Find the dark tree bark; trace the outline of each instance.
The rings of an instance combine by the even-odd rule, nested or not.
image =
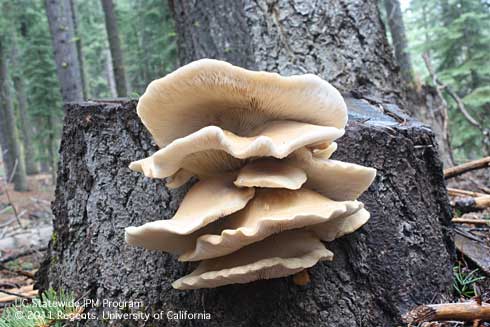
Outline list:
[[[318,264],[310,270],[311,284],[296,286],[291,277],[204,290],[178,291],[171,288],[170,282],[190,271],[193,265],[178,263],[172,256],[128,246],[124,243],[124,227],[173,216],[186,189],[168,191],[160,180],[149,179],[126,168],[131,160],[144,157],[156,150],[150,136],[137,118],[134,102],[88,103],[67,105],[55,202],[53,204],[55,236],[50,244],[47,257],[39,273],[39,285],[44,289],[50,286],[71,290],[94,299],[123,300],[141,300],[147,313],[163,312],[164,316],[158,325],[210,326],[393,326],[400,322],[401,315],[412,307],[447,295],[451,292],[453,244],[449,234],[451,214],[436,144],[431,130],[413,120],[384,99],[399,100],[399,74],[393,63],[374,1],[345,1],[318,2],[316,7],[309,1],[230,1],[226,0],[206,1],[180,0],[172,4],[176,16],[181,64],[203,57],[214,57],[247,67],[289,74],[308,72],[316,73],[331,81],[344,92],[351,92],[364,99],[348,98],[349,120],[345,136],[340,139],[335,158],[377,168],[378,172],[375,182],[361,198],[372,215],[370,221],[360,230],[328,244],[335,254],[335,261]],[[166,311],[210,312],[212,320],[167,320]],[[124,321],[129,326],[144,326],[144,321]],[[85,321],[85,326],[99,326],[100,320]],[[91,308],[100,318],[106,308]],[[121,321],[108,321],[109,325],[119,326]]]
[[[185,1],[169,1],[175,16],[180,63],[184,64],[194,60],[207,57],[226,60],[234,64],[248,68],[278,72],[285,75],[311,73],[319,75],[344,92],[354,91],[358,93],[398,101],[404,97],[400,88],[401,78],[386,39],[384,27],[380,19],[376,1],[355,0],[351,1],[338,0],[332,1],[268,1],[264,0],[212,1]]]
[[[12,77],[16,94],[20,124],[22,136],[22,142],[24,146],[24,156],[26,172],[29,175],[37,174],[40,171],[36,160],[36,150],[33,144],[33,131],[30,119],[27,110],[27,97],[25,89],[25,84],[23,79],[22,70],[18,62],[19,57],[16,39],[16,35],[13,35],[11,44],[12,50],[12,57],[11,61],[13,69]]]
[[[21,155],[20,146],[17,131],[11,92],[9,82],[9,78],[6,55],[5,41],[0,37],[0,120],[2,123],[1,128],[3,129],[2,136],[6,139],[2,143],[5,143],[7,156],[3,158],[9,161],[6,166],[7,168],[7,177],[13,176],[12,181],[14,184],[14,189],[21,192],[28,190],[24,161]]]
[[[409,85],[413,82],[413,74],[410,56],[408,51],[408,47],[403,16],[399,0],[384,0],[388,23],[391,34],[393,46],[395,51],[395,57],[401,69],[401,75],[405,82]]]
[[[112,59],[117,92],[119,97],[123,97],[127,96],[127,86],[126,75],[124,66],[122,50],[120,42],[117,20],[116,14],[114,9],[114,5],[112,0],[101,0],[102,6],[104,11],[106,28],[111,54]]]
[[[40,284],[44,289],[50,286],[74,291],[93,299],[124,300],[142,300],[148,313],[184,310],[191,312],[209,312],[213,318],[209,321],[181,320],[180,326],[396,326],[402,314],[418,304],[432,302],[451,291],[451,263],[452,243],[447,236],[451,215],[441,167],[431,130],[406,117],[395,119],[382,113],[362,100],[348,99],[350,115],[346,135],[341,138],[335,158],[378,168],[376,181],[361,198],[373,216],[361,230],[326,245],[335,253],[334,261],[321,263],[310,269],[311,283],[303,287],[296,286],[290,277],[206,290],[178,291],[171,288],[170,282],[191,271],[191,265],[179,263],[173,256],[128,246],[124,242],[124,227],[172,216],[186,190],[168,191],[160,180],[149,179],[128,169],[129,161],[146,156],[155,150],[151,138],[135,114],[135,102],[121,103],[86,103],[67,106],[55,201],[53,205],[55,234],[49,248],[49,254],[40,273]],[[144,326],[143,321],[124,321],[129,326]],[[85,321],[85,326],[100,326],[100,320]],[[103,308],[94,308],[92,312],[101,317]],[[165,318],[158,325],[174,325]],[[108,325],[121,326],[121,321],[110,321]]]
[[[49,24],[54,52],[56,66],[58,78],[60,85],[62,97],[64,102],[70,102],[83,100],[83,90],[81,72],[79,64],[79,60],[76,46],[73,21],[73,16],[70,3],[70,0],[45,0],[45,6]]]
[[[73,0],[69,0],[71,9],[73,25],[74,29],[74,33],[76,41],[76,45],[77,53],[79,64],[83,98],[87,100],[87,88],[84,64],[83,50],[83,46],[81,36],[78,29],[78,18],[76,5]]]

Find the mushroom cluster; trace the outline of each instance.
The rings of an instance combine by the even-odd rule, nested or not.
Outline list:
[[[282,277],[297,273],[323,260],[332,260],[333,255],[321,241],[329,241],[356,230],[369,220],[369,214],[357,199],[370,185],[377,173],[374,169],[330,159],[337,146],[334,141],[343,135],[347,119],[347,110],[341,94],[326,81],[312,74],[284,77],[274,73],[250,71],[219,60],[202,59],[189,64],[162,78],[152,82],[138,102],[137,113],[161,150],[148,157],[131,163],[130,168],[152,178],[165,178],[168,188],[178,188],[194,176],[199,180],[187,193],[176,213],[171,219],[153,221],[138,227],[127,227],[125,235],[126,243],[148,249],[168,252],[178,256],[180,261],[200,261],[196,270],[171,284],[178,289],[210,288],[235,283],[245,283],[260,279]]]

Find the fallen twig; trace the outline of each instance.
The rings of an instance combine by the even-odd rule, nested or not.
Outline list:
[[[490,166],[490,156],[484,158],[468,162],[464,164],[449,168],[445,169],[444,172],[444,176],[447,180],[447,178],[451,178],[462,174],[466,172],[478,169],[485,168]]]
[[[475,197],[488,196],[488,194],[471,191],[463,190],[462,189],[450,188],[448,186],[447,190],[449,195],[454,196],[466,196]]]
[[[408,323],[417,323],[433,321],[447,321],[451,320],[462,321],[472,321],[477,320],[490,321],[490,304],[484,303],[480,303],[476,301],[469,301],[471,302],[421,305],[410,311],[403,316],[403,320]]]
[[[478,225],[479,224],[483,224],[490,225],[490,220],[488,219],[480,219],[462,218],[453,218],[451,221],[454,223],[461,223],[470,224],[474,224]]]
[[[13,296],[18,297],[29,299],[32,297],[30,297],[25,295],[25,293],[23,294],[12,292],[0,289],[0,293],[2,293]]]
[[[16,171],[18,163],[17,159],[16,158],[14,165],[11,175],[5,183],[5,192],[9,205],[11,206],[14,213],[14,215],[18,224],[22,229],[23,227],[21,223],[21,222],[14,204],[11,199],[8,189],[8,184],[11,183]]]
[[[0,259],[0,264],[4,264],[8,262],[13,261],[19,258],[36,253],[42,251],[46,250],[47,247],[43,247],[36,249],[32,249],[13,255],[3,258]]]
[[[35,279],[35,274],[30,272],[18,269],[12,269],[7,267],[7,266],[0,264],[0,269],[6,270],[10,272],[15,273],[19,275],[27,277],[31,279]]]
[[[468,212],[485,209],[490,207],[490,196],[486,195],[487,196],[478,197],[472,198],[474,197],[469,197],[457,199],[452,203],[453,206],[458,209],[464,212]]]

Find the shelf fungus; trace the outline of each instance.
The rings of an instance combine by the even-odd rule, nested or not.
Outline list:
[[[274,73],[249,71],[218,60],[203,59],[193,62],[150,84],[137,105],[138,115],[153,137],[160,149],[150,156],[130,163],[130,168],[148,177],[165,179],[169,188],[181,187],[194,176],[198,181],[188,191],[175,215],[170,219],[152,221],[141,226],[126,228],[125,238],[128,244],[171,253],[178,256],[180,261],[200,261],[196,270],[171,284],[178,289],[210,288],[230,284],[288,276],[313,266],[320,261],[333,259],[333,255],[321,241],[330,241],[356,230],[368,221],[370,214],[357,199],[371,185],[376,173],[375,169],[330,159],[337,148],[336,140],[342,136],[347,122],[347,108],[340,93],[327,82],[312,74],[284,77]]]

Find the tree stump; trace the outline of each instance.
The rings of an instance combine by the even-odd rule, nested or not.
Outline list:
[[[338,140],[339,148],[333,158],[377,168],[378,173],[374,183],[360,199],[372,215],[370,221],[358,231],[326,244],[335,254],[333,262],[321,262],[309,270],[311,282],[303,286],[294,285],[292,277],[259,281],[248,284],[189,291],[173,290],[170,282],[191,271],[193,265],[180,263],[170,255],[127,246],[124,241],[124,228],[173,215],[188,187],[170,191],[166,189],[162,180],[149,179],[128,169],[130,161],[148,156],[157,148],[136,115],[136,101],[83,102],[67,105],[55,199],[53,203],[54,231],[46,259],[38,275],[40,287],[70,290],[87,298],[111,301],[141,301],[143,308],[124,308],[120,312],[163,313],[159,322],[146,323],[142,320],[106,320],[104,324],[116,326],[170,325],[203,326],[393,326],[399,323],[401,315],[416,305],[433,302],[451,290],[453,246],[449,227],[451,215],[440,161],[432,132],[426,127],[402,114],[392,105],[383,105],[384,113],[364,100],[348,98],[349,120],[345,136]],[[210,313],[210,320],[194,319],[173,320],[175,313]],[[118,310],[101,306],[89,309],[102,320],[103,312]],[[87,320],[82,323],[86,326],[101,326],[101,321]]]

